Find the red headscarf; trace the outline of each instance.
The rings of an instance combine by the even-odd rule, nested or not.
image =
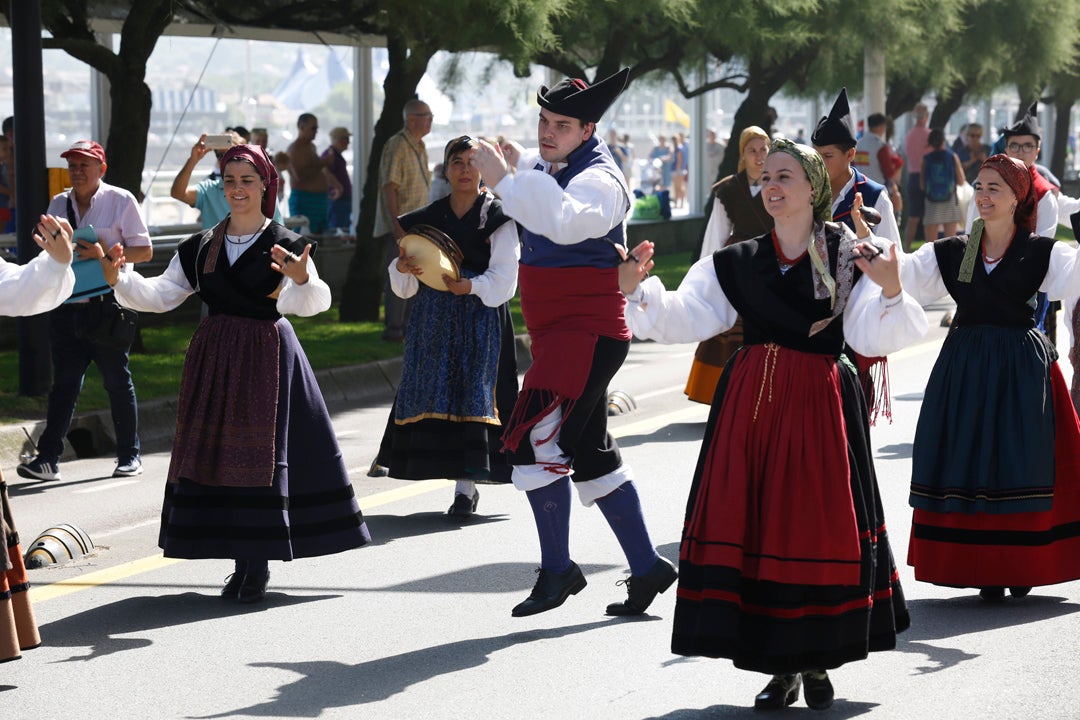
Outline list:
[[[1028,233],[1034,233],[1036,226],[1037,198],[1033,188],[1032,177],[1026,165],[1021,161],[1003,154],[997,154],[990,157],[981,165],[980,169],[991,169],[998,173],[1014,193],[1017,199],[1017,205],[1014,214],[1014,221],[1017,226]]]
[[[257,145],[235,145],[225,152],[220,162],[220,168],[223,175],[227,164],[232,161],[238,160],[250,163],[266,185],[261,204],[262,213],[268,218],[273,218],[275,211],[278,194],[279,175],[271,159],[263,148]]]

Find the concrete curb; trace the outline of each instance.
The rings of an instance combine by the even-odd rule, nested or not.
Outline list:
[[[400,379],[402,362],[400,357],[355,366],[336,368],[315,372],[327,405],[332,409],[346,404],[353,405],[364,402],[385,401],[393,397]],[[61,458],[61,462],[83,457],[108,456],[114,452],[115,440],[110,411],[104,409],[76,415],[73,419]],[[161,450],[170,446],[174,438],[177,403],[174,397],[139,402],[139,434],[142,447],[147,451]],[[32,455],[35,451],[27,435],[36,441],[45,427],[45,421],[0,426],[0,456],[3,465],[19,463],[23,454]]]
[[[315,375],[329,409],[366,403],[387,402],[394,398],[401,377],[402,357],[398,357],[363,364],[317,371]],[[76,415],[73,419],[60,461],[68,461],[81,457],[110,456],[115,450],[115,435],[113,431],[110,410],[104,409]],[[176,398],[162,398],[139,402],[139,434],[142,447],[148,452],[166,449],[171,445],[174,437],[177,408]],[[21,457],[35,454],[35,449],[28,436],[36,442],[45,426],[44,420],[0,426],[0,464],[9,466],[22,462]],[[521,373],[532,362],[528,335],[517,335],[516,342],[518,368]]]

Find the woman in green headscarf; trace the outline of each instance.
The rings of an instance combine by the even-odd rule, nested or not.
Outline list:
[[[796,701],[803,683],[808,706],[829,708],[834,693],[826,671],[895,645],[896,634],[908,626],[909,620],[886,533],[871,454],[865,398],[854,367],[844,357],[845,342],[866,356],[885,355],[922,336],[928,327],[921,307],[902,292],[897,261],[885,242],[873,237],[857,211],[860,241],[844,226],[831,223],[831,192],[824,162],[812,148],[778,139],[768,155],[762,180],[765,207],[774,220],[774,231],[725,248],[694,265],[676,292],[667,292],[658,278],[643,279],[652,266],[653,244],[641,243],[621,269],[621,286],[628,299],[627,321],[636,336],[667,342],[702,340],[730,327],[737,315],[743,317],[745,344],[729,362],[718,387],[691,490],[680,551],[680,573],[672,645],[675,654],[731,658],[737,667],[774,675],[755,702],[757,709],[781,708]]]

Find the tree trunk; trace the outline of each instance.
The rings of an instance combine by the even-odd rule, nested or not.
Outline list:
[[[394,33],[387,36],[388,72],[384,83],[385,99],[380,116],[375,126],[356,230],[356,246],[350,262],[342,292],[340,306],[340,318],[341,322],[378,321],[386,271],[383,246],[375,241],[373,234],[376,216],[378,195],[380,191],[379,170],[383,148],[391,136],[403,127],[402,111],[406,102],[416,96],[416,89],[435,50],[428,48],[408,48],[402,35]]]
[[[938,101],[931,115],[929,127],[945,128],[952,116],[960,107],[968,90],[968,86],[962,83],[938,95]]]
[[[105,145],[108,166],[105,180],[110,184],[118,186],[132,192],[140,203],[143,199],[142,177],[147,145],[147,128],[152,106],[151,90],[143,80],[136,82],[132,76],[124,72],[109,77],[111,106],[111,118],[108,135]]]
[[[929,89],[922,85],[916,86],[900,78],[890,83],[886,103],[885,114],[895,119],[907,112],[911,111]]]
[[[1063,183],[1065,179],[1065,165],[1070,124],[1071,110],[1077,99],[1075,96],[1066,96],[1060,92],[1056,95],[1054,104],[1056,113],[1056,119],[1050,157],[1050,169]]]
[[[748,69],[747,95],[734,114],[732,132],[717,174],[717,180],[736,172],[739,158],[739,137],[743,129],[756,124],[771,134],[773,129],[769,125],[768,112],[770,99],[789,81],[798,85],[805,80],[807,69],[817,54],[818,48],[813,46],[802,50],[789,57],[775,60],[764,65],[760,59],[751,59]]]

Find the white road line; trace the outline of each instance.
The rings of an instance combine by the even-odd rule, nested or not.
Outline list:
[[[85,494],[94,493],[128,485],[135,484],[138,480],[122,480],[118,481],[72,491],[72,494]]]

